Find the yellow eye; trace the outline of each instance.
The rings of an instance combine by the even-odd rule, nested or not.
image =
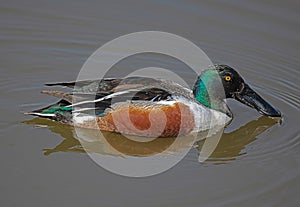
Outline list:
[[[232,80],[231,79],[231,77],[229,76],[225,76],[225,80],[228,81]]]

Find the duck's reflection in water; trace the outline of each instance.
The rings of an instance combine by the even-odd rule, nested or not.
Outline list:
[[[106,132],[102,132],[103,136],[99,136],[99,130],[82,129],[76,130],[71,126],[39,118],[34,118],[34,119],[22,122],[24,123],[39,126],[46,126],[53,132],[58,134],[64,138],[62,142],[52,149],[44,149],[44,154],[47,155],[58,152],[66,152],[87,153],[85,152],[99,153],[104,155],[119,156],[148,156],[160,153],[173,153],[180,152],[184,149],[190,148],[195,139],[195,135],[173,138],[157,138],[147,142],[147,138],[138,138],[139,141],[135,141],[137,138],[127,138],[120,134]],[[216,148],[206,161],[216,163],[226,163],[247,152],[242,150],[250,143],[257,139],[257,136],[278,122],[276,120],[261,116],[258,120],[254,120],[235,130],[229,133],[224,133],[220,131],[214,135],[205,139],[202,139],[207,136],[207,133],[199,133],[194,146],[198,151],[199,161],[205,152],[202,148],[206,140],[220,139],[215,137],[221,134],[221,137]],[[177,145],[172,145],[177,138]],[[78,140],[80,136],[80,141]]]
[[[235,160],[237,157],[247,153],[248,152],[244,150],[246,146],[256,140],[258,135],[262,134],[265,131],[277,123],[278,123],[278,119],[273,119],[268,117],[262,116],[258,120],[254,120],[249,122],[243,126],[231,132],[227,133],[223,133],[221,138],[216,148],[210,156],[206,161],[215,163],[217,164],[226,163],[231,160]],[[205,140],[197,141],[195,145],[199,153],[201,150]]]

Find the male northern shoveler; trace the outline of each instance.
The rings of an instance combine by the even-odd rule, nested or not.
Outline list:
[[[141,136],[160,137],[170,137],[189,133],[194,130],[202,131],[228,123],[233,117],[231,112],[224,100],[231,97],[255,109],[264,115],[274,117],[281,117],[281,112],[266,101],[246,84],[241,76],[232,68],[226,65],[215,65],[213,69],[209,69],[202,72],[195,83],[193,90],[188,89],[172,81],[142,77],[132,77],[121,79],[113,79],[91,80],[75,82],[49,83],[45,85],[52,86],[61,86],[73,88],[73,92],[51,91],[42,91],[42,93],[52,95],[61,99],[56,103],[44,108],[27,113],[28,114],[34,115],[77,126],[89,128],[97,128],[101,130]],[[222,88],[218,85],[218,79],[221,84]]]

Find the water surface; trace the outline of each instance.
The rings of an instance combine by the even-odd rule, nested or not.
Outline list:
[[[131,206],[281,206],[299,206],[300,151],[299,138],[299,106],[300,26],[299,4],[294,1],[216,1],[212,2],[184,1],[88,1],[16,1],[1,2],[0,11],[0,36],[1,100],[0,141],[2,170],[0,206]],[[192,41],[205,51],[214,63],[224,63],[236,68],[253,88],[283,112],[284,118],[282,125],[269,118],[262,117],[255,111],[230,100],[230,106],[236,118],[225,131],[217,148],[209,160],[199,164],[197,147],[191,150],[179,164],[163,174],[141,179],[128,178],[115,175],[101,168],[91,160],[74,137],[72,127],[39,119],[33,119],[20,113],[44,106],[57,100],[39,93],[44,88],[43,83],[57,81],[69,81],[75,79],[81,67],[90,54],[103,44],[121,35],[143,30],[153,30],[169,32],[182,36]],[[180,74],[192,81],[192,76],[186,72]],[[148,61],[154,63],[156,58],[149,57]],[[49,126],[36,128],[35,124]],[[204,143],[199,141],[198,149]],[[139,63],[132,61],[133,66]]]

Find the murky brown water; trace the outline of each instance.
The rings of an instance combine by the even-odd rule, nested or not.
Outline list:
[[[300,26],[299,4],[295,1],[274,1],[270,2],[258,1],[217,1],[213,2],[181,1],[125,1],[114,2],[80,1],[13,1],[1,2],[0,11],[0,48],[1,88],[0,157],[2,165],[1,172],[1,187],[0,206],[180,206],[299,206],[300,151],[299,138],[299,108]],[[198,148],[191,150],[183,160],[169,171],[152,177],[136,179],[117,176],[97,166],[84,152],[73,134],[73,128],[41,119],[33,119],[20,113],[44,106],[57,100],[39,93],[45,82],[62,81],[75,79],[82,65],[91,53],[103,44],[121,35],[142,30],[155,30],[173,33],[189,39],[203,49],[214,62],[228,64],[237,69],[254,88],[282,111],[285,119],[281,125],[271,119],[259,116],[256,111],[248,109],[235,102],[229,103],[236,118],[226,130],[217,148],[210,159],[204,163],[198,163]],[[35,128],[36,124],[50,127]],[[180,74],[189,78],[189,74]],[[204,143],[199,142],[199,148]]]

